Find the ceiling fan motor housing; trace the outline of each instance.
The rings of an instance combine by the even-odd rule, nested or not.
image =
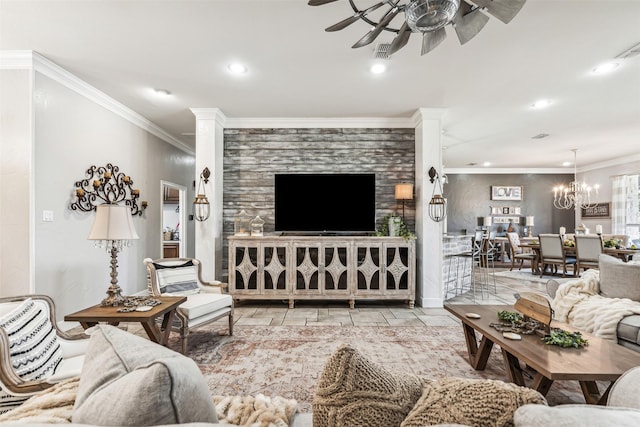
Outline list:
[[[460,0],[413,0],[405,7],[406,21],[411,30],[415,32],[428,32],[438,30],[451,22],[456,15],[460,4]]]

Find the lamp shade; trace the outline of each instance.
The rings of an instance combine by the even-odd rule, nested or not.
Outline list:
[[[413,200],[413,184],[409,183],[401,183],[395,185],[395,200]]]
[[[534,226],[534,216],[526,216],[526,220],[525,225],[528,226]]]
[[[139,238],[133,224],[131,212],[129,206],[122,206],[114,204],[103,204],[96,207],[96,214],[93,226],[87,240],[130,240]]]
[[[492,225],[492,218],[489,216],[487,216],[483,218],[483,225],[488,227]]]

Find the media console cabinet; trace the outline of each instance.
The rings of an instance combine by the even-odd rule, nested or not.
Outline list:
[[[406,300],[410,308],[414,308],[415,296],[415,240],[398,237],[348,236],[268,236],[260,237],[230,236],[229,241],[229,292],[235,300],[288,300],[290,308],[294,308],[295,300],[348,300],[350,308],[354,308],[356,300],[372,299],[387,300]]]

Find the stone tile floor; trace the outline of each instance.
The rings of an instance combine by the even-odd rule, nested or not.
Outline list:
[[[295,309],[288,309],[288,301],[240,301],[235,308],[235,324],[246,326],[270,325],[315,326],[333,325],[338,326],[417,326],[426,325],[439,326],[456,325],[460,323],[443,308],[428,308],[416,307],[410,310],[404,301],[356,301],[355,309],[349,309],[347,301],[296,301]],[[484,298],[477,292],[475,304],[511,304],[515,303],[514,292],[534,292],[546,295],[546,287],[544,283],[522,279],[496,276],[496,291],[494,292],[491,278],[491,293],[484,293]],[[474,304],[473,291],[468,292],[451,298],[445,302],[452,304]],[[509,269],[496,268],[496,272]]]

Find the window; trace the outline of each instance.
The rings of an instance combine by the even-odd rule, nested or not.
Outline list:
[[[636,246],[640,246],[640,175],[626,175],[614,178],[614,193],[613,198],[614,205],[613,226],[614,230],[618,230],[625,234],[629,235],[631,239]]]

